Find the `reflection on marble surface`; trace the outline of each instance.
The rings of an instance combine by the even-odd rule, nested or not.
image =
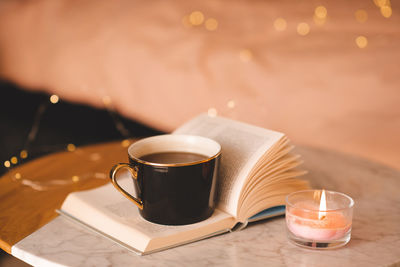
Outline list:
[[[223,235],[165,251],[141,257],[108,240],[59,217],[15,245],[12,249],[13,255],[35,266],[145,266],[209,266],[277,266],[282,265],[299,266],[388,266],[400,264],[400,198],[398,192],[400,185],[400,173],[384,166],[361,159],[322,150],[307,148],[299,148],[298,152],[305,158],[305,168],[310,171],[307,177],[314,186],[343,192],[353,197],[356,203],[353,224],[352,238],[349,244],[339,250],[315,251],[296,247],[287,241],[284,218],[280,217],[250,225],[242,231]]]

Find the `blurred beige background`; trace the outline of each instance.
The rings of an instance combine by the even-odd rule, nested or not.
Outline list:
[[[400,169],[400,26],[399,1],[373,0],[280,1],[276,0],[244,1],[233,0],[181,1],[80,0],[76,1],[10,1],[0,2],[0,75],[27,88],[47,91],[65,100],[85,103],[99,107],[111,105],[122,114],[156,128],[169,131],[201,112],[225,116],[284,132],[297,144],[322,147],[365,157]]]

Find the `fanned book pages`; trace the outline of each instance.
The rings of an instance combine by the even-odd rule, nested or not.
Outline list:
[[[143,219],[135,206],[115,189],[111,183],[98,188],[85,191],[71,193],[64,202],[59,212],[67,217],[141,255],[147,254],[206,238],[246,226],[247,223],[282,214],[284,209],[285,196],[291,192],[308,188],[308,183],[298,178],[305,173],[297,168],[301,163],[300,156],[290,153],[293,148],[288,139],[284,134],[220,117],[211,117],[205,114],[196,117],[177,129],[173,134],[183,134],[198,135],[214,139],[222,145],[222,155],[218,179],[218,202],[216,210],[210,218],[201,222],[182,226],[169,226],[152,223]],[[128,189],[132,186],[129,177],[120,182]]]

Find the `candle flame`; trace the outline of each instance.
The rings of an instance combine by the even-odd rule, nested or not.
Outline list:
[[[321,195],[319,211],[318,218],[320,220],[324,219],[326,216],[326,212],[327,208],[326,201],[325,190],[322,190],[322,194]]]

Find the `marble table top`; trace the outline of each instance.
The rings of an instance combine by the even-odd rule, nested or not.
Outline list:
[[[338,191],[348,194],[354,198],[355,206],[351,241],[344,248],[322,251],[317,251],[300,248],[288,242],[286,235],[284,217],[279,217],[252,224],[241,231],[226,234],[180,247],[145,256],[139,256],[116,244],[69,221],[62,217],[58,217],[16,244],[11,249],[12,255],[30,264],[37,266],[229,266],[394,266],[400,266],[400,172],[384,166],[362,159],[329,151],[303,147],[297,149],[305,161],[304,167],[310,172],[306,176],[314,187]]]

